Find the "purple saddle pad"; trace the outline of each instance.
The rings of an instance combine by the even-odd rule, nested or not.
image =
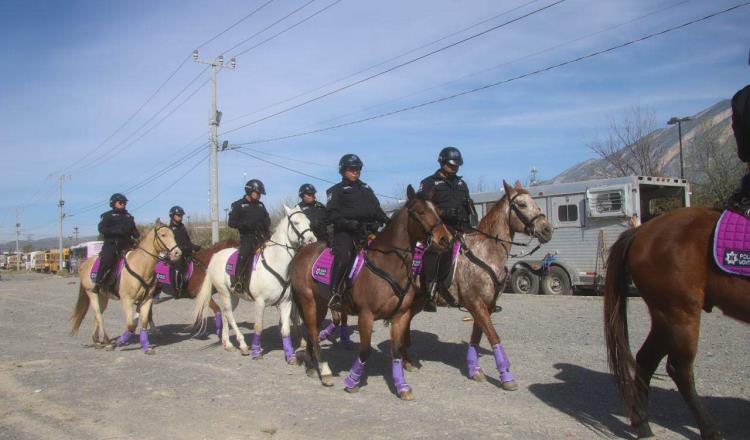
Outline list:
[[[164,284],[172,285],[170,265],[166,262],[159,260],[156,265],[155,270],[156,278],[159,283]],[[191,278],[193,271],[193,262],[194,261],[190,260],[187,266],[185,277],[185,283]]]
[[[750,221],[744,216],[729,210],[725,210],[718,221],[715,229],[713,251],[714,260],[719,267],[726,272],[741,275],[750,275]]]
[[[330,248],[326,248],[318,257],[312,267],[312,277],[317,281],[326,285],[330,285],[331,280],[330,277],[331,268],[335,257],[332,253]],[[360,272],[365,260],[365,253],[363,249],[362,251],[358,252],[351,270],[349,274],[349,279],[354,280]]]
[[[236,270],[237,262],[239,255],[239,251],[235,250],[230,256],[227,262],[225,267],[226,273],[233,277],[236,275]],[[252,258],[252,263],[248,262],[248,264],[252,264],[252,271],[256,270],[258,260],[260,256],[260,252],[256,252],[253,259]]]
[[[100,257],[97,257],[94,263],[90,272],[90,279],[95,282],[100,266],[101,262],[100,261]],[[117,263],[116,276],[118,279],[120,276],[125,262],[124,258],[120,258]]]

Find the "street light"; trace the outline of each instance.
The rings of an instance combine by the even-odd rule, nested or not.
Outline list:
[[[682,136],[681,123],[684,122],[690,121],[693,119],[690,117],[686,117],[680,118],[676,117],[672,117],[666,124],[671,125],[677,124],[678,126],[679,145],[680,161],[680,178],[684,180],[684,166],[683,151]]]

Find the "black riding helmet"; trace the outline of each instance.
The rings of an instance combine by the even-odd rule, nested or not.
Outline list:
[[[298,192],[300,198],[304,195],[315,195],[317,191],[315,187],[312,184],[306,183],[302,185],[301,185]]]
[[[248,196],[253,192],[259,192],[262,196],[266,194],[265,190],[264,185],[260,180],[256,179],[251,179],[246,183],[245,187],[245,191]]]
[[[174,207],[170,208],[169,213],[170,218],[174,216],[175,215],[184,216],[185,212],[183,208],[179,206],[172,206]]]
[[[355,154],[346,154],[339,160],[339,172],[342,176],[344,174],[344,170],[348,168],[354,168],[361,171],[362,167],[363,167],[363,163],[359,157]]]
[[[110,207],[114,208],[115,201],[116,202],[121,202],[125,205],[128,201],[127,197],[120,193],[114,193],[110,198]]]
[[[460,152],[457,148],[453,147],[444,147],[440,152],[438,157],[438,161],[442,168],[446,163],[455,166],[463,166],[463,161],[462,156]]]

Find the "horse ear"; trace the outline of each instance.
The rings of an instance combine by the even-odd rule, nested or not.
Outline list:
[[[506,194],[510,197],[515,193],[515,191],[503,178],[503,186]]]
[[[410,201],[414,198],[416,194],[414,189],[410,183],[407,187],[407,200]]]
[[[155,219],[155,225],[157,226],[162,225],[162,223],[160,219],[160,217],[157,217],[156,221]]]
[[[520,181],[518,180],[516,180],[514,184],[514,187],[517,189],[522,189],[522,186]]]
[[[292,212],[288,206],[284,204],[284,209],[287,216],[291,215],[291,211]]]

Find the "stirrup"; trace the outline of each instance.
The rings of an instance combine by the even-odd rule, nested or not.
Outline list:
[[[328,309],[329,307],[332,311],[341,312],[342,306],[342,297],[340,293],[336,292],[334,292],[331,296],[328,303]]]

